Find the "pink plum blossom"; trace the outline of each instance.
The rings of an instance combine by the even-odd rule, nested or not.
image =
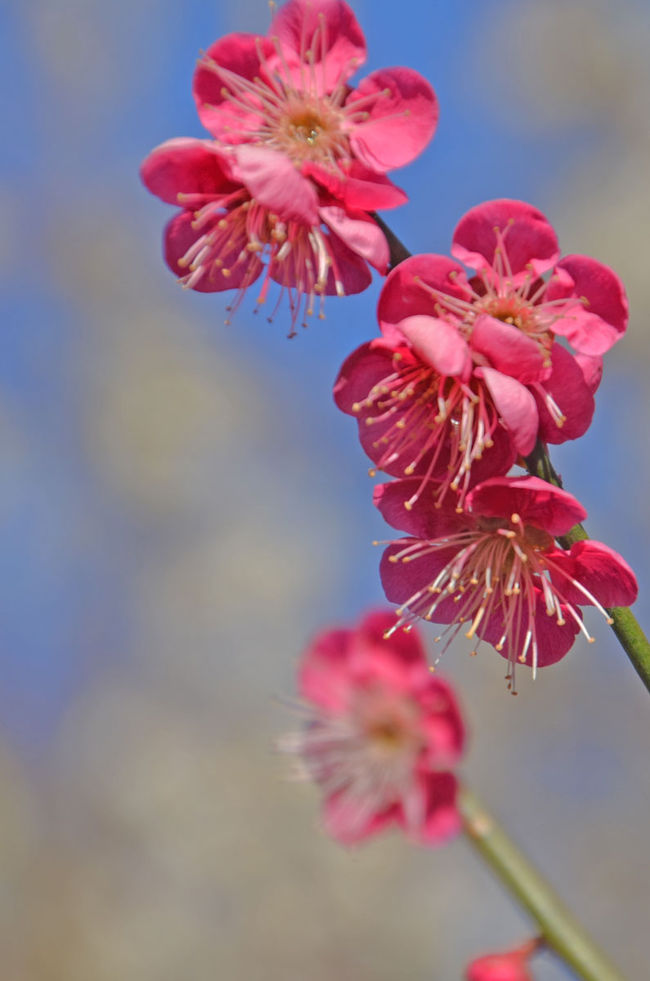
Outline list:
[[[474,960],[468,965],[465,976],[465,981],[534,981],[528,965],[529,958],[539,949],[542,943],[537,937],[518,948],[510,951],[484,955]]]
[[[280,747],[298,754],[300,775],[318,783],[324,792],[324,821],[327,832],[344,844],[356,843],[390,826],[399,826],[415,841],[431,845],[447,840],[461,828],[456,803],[456,779],[451,770],[462,753],[465,727],[451,687],[432,674],[416,630],[396,630],[396,617],[390,610],[367,614],[356,628],[328,630],[316,637],[303,654],[298,673],[298,688],[304,702],[306,723],[302,731],[283,739]]]
[[[218,39],[198,62],[193,89],[199,117],[211,135],[211,140],[183,139],[164,142],[144,162],[141,173],[146,187],[166,201],[184,209],[166,226],[165,258],[184,286],[206,292],[237,289],[236,308],[250,285],[262,276],[258,304],[266,300],[270,282],[276,281],[290,301],[292,334],[299,319],[312,314],[317,298],[321,316],[323,295],[361,292],[371,282],[370,266],[385,274],[389,257],[385,236],[367,212],[399,206],[407,196],[385,176],[388,171],[412,161],[432,138],[437,122],[437,100],[428,82],[409,68],[376,70],[352,89],[347,80],[366,59],[365,39],[351,9],[341,0],[289,0],[274,16],[267,36],[237,33]]]
[[[423,480],[438,478],[441,499],[450,488],[458,493],[459,508],[472,485],[490,476],[505,474],[518,456],[530,454],[538,438],[552,444],[582,436],[590,424],[594,409],[593,395],[602,374],[602,353],[620,337],[627,325],[627,304],[622,284],[611,270],[588,257],[570,256],[560,260],[556,234],[542,214],[523,202],[502,200],[481,204],[462,217],[453,236],[452,254],[477,270],[470,280],[461,264],[442,255],[417,255],[404,260],[389,274],[379,299],[378,314],[381,336],[356,349],[343,364],[333,392],[340,409],[358,417],[362,446],[378,468],[396,477],[418,474]],[[575,354],[556,338],[560,337],[573,346]]]
[[[514,684],[514,667],[519,662],[535,669],[557,662],[568,652],[579,630],[592,642],[579,607],[593,605],[611,622],[607,608],[634,603],[638,586],[633,572],[617,552],[594,540],[579,541],[566,550],[555,543],[554,538],[563,535],[587,514],[573,496],[534,476],[490,478],[473,488],[466,497],[466,511],[461,513],[447,502],[437,506],[435,487],[419,496],[409,510],[403,506],[412,499],[415,477],[377,486],[374,501],[389,524],[411,536],[392,541],[384,553],[381,565],[382,582],[388,599],[399,604],[397,623],[401,626],[419,618],[446,625],[447,645],[462,630],[468,639],[478,638],[492,644],[510,663],[508,679]]]

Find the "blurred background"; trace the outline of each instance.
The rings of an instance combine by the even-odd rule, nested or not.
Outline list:
[[[138,164],[153,146],[174,135],[202,135],[190,92],[197,53],[229,30],[266,31],[270,19],[264,0],[110,0],[1,0],[0,7],[3,154],[0,163],[0,265],[3,337],[0,364],[0,672],[0,936],[3,981],[298,981],[455,981],[472,955],[522,941],[528,924],[462,841],[424,854],[393,835],[348,852],[326,839],[319,827],[317,790],[286,781],[287,761],[274,754],[273,739],[296,723],[279,702],[294,691],[294,666],[309,636],[326,624],[350,622],[383,600],[372,541],[387,534],[370,503],[371,486],[353,422],[333,408],[331,386],[343,357],[374,333],[377,284],[360,298],[327,302],[327,317],[288,343],[281,315],[273,325],[252,315],[252,296],[225,327],[225,298],[181,291],[159,257],[162,227],[173,212],[139,186]],[[644,0],[481,0],[475,4],[402,0],[398,12],[361,0],[353,4],[369,41],[368,69],[407,63],[430,78],[441,100],[441,123],[430,150],[396,178],[414,202],[387,218],[412,251],[448,251],[453,226],[464,211],[487,197],[521,197],[543,209],[558,230],[564,251],[586,253],[613,265],[628,285],[633,313],[629,335],[608,357],[594,425],[584,440],[553,452],[567,486],[589,509],[589,531],[623,553],[640,575],[639,618],[650,622],[648,398],[650,278],[650,10]],[[489,648],[473,660],[461,646],[446,655],[441,670],[459,689],[472,729],[465,774],[632,980],[646,979],[650,892],[647,694],[609,631],[593,611],[586,617],[598,643],[577,642],[569,656],[510,698],[503,682],[504,662]],[[569,977],[549,956],[536,960],[540,981]]]

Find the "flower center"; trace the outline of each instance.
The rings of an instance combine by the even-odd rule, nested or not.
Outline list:
[[[365,424],[377,432],[370,455],[379,468],[395,475],[409,476],[416,474],[422,477],[421,484],[405,506],[410,510],[432,477],[442,476],[435,493],[436,501],[441,503],[449,489],[459,494],[458,509],[462,511],[464,498],[469,490],[472,465],[482,458],[483,453],[494,445],[494,434],[499,425],[498,414],[486,387],[476,378],[465,384],[454,378],[440,375],[427,365],[419,361],[408,348],[393,353],[392,366],[394,370],[373,386],[364,400],[353,404],[353,411],[365,419]]]

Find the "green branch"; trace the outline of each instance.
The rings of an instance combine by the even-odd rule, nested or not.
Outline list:
[[[458,801],[465,833],[470,842],[509,891],[535,920],[546,946],[565,962],[583,981],[623,981],[623,977],[583,930],[563,904],[555,892],[507,835],[472,792],[462,788]]]

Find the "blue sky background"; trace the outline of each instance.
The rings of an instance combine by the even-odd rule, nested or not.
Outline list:
[[[0,257],[4,334],[0,373],[0,557],[1,781],[7,802],[6,845],[15,897],[8,932],[12,978],[175,978],[192,950],[194,979],[213,977],[215,957],[238,979],[348,976],[369,979],[456,977],[472,953],[524,935],[523,920],[459,847],[422,860],[397,839],[351,856],[337,851],[316,830],[316,795],[282,783],[283,765],[267,749],[287,721],[272,700],[293,689],[293,664],[308,636],[328,622],[350,621],[382,599],[372,541],[386,534],[370,503],[371,485],[352,421],[334,409],[330,388],[344,356],[374,333],[378,281],[361,297],[328,301],[326,318],[287,343],[281,316],[270,326],[244,303],[229,328],[223,324],[226,299],[180,291],[160,258],[160,237],[171,211],[140,187],[137,166],[153,146],[174,135],[202,135],[191,97],[191,77],[198,51],[229,30],[267,30],[266,4],[97,0],[9,2],[0,6],[0,64],[7,98],[0,109],[5,150],[0,161]],[[553,453],[567,486],[588,507],[590,532],[621,551],[637,570],[643,591],[637,614],[648,620],[647,324],[646,231],[650,217],[649,23],[643,4],[484,1],[475,5],[407,0],[396,11],[366,2],[354,5],[369,42],[367,70],[406,62],[432,80],[441,104],[440,127],[428,151],[395,178],[413,202],[387,219],[412,251],[446,251],[459,216],[481,200],[505,195],[529,200],[549,215],[565,248],[611,262],[629,286],[633,316],[628,338],[609,356],[593,428],[583,440]],[[608,630],[590,617],[598,644],[582,644],[513,700],[504,693],[502,660],[488,651],[471,663],[462,650],[450,650],[443,667],[460,688],[474,735],[466,771],[617,955],[630,977],[642,978],[646,958],[637,939],[647,927],[647,697]],[[540,979],[566,976],[541,958]],[[272,917],[263,900],[275,895],[284,880]],[[65,914],[46,901],[61,892]],[[268,851],[248,847],[268,837]]]

